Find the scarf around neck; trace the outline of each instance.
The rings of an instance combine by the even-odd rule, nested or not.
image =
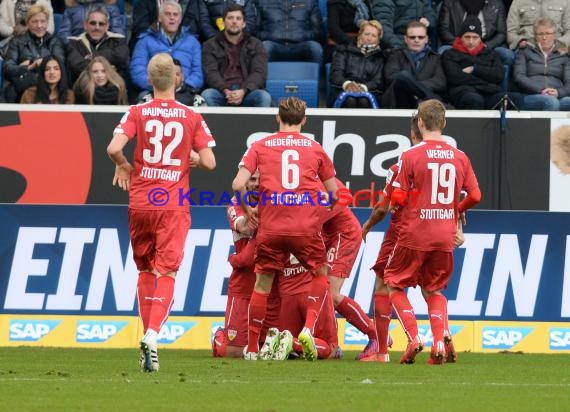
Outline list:
[[[473,49],[469,50],[464,46],[460,37],[456,37],[454,41],[452,47],[454,49],[460,52],[474,56],[480,54],[483,49],[485,48],[485,45],[482,41],[478,46]]]

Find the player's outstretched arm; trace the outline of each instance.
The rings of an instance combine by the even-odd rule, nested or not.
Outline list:
[[[362,238],[366,243],[366,237],[369,231],[377,224],[384,219],[388,212],[390,204],[389,202],[383,202],[380,204],[376,204],[373,209],[371,215],[363,225],[362,230]]]
[[[114,162],[116,166],[115,172],[113,180],[113,185],[117,185],[124,190],[128,191],[130,187],[130,179],[133,168],[123,154],[123,148],[128,142],[128,138],[125,134],[117,133],[113,137],[107,148],[107,152],[109,156]]]

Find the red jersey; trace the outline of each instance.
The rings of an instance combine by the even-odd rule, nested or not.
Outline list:
[[[131,106],[115,129],[113,133],[124,133],[130,140],[137,137],[133,163],[134,170],[131,175],[131,187],[129,193],[129,207],[136,209],[189,210],[189,204],[179,200],[180,192],[187,193],[189,189],[190,154],[192,149],[196,151],[215,146],[215,142],[202,116],[190,108],[174,100],[153,99],[147,103]]]
[[[279,132],[254,143],[245,154],[240,164],[245,167],[253,174],[258,169],[260,173],[259,191],[260,195],[259,214],[260,231],[271,234],[300,236],[305,235],[312,235],[320,231],[320,210],[324,207],[319,205],[319,194],[322,190],[322,182],[335,176],[335,170],[332,162],[319,143],[299,133],[291,132]]]
[[[250,298],[256,280],[256,276],[254,272],[253,252],[250,257],[251,265],[237,268],[233,268],[232,272],[229,279],[228,290],[228,295],[245,297]],[[241,220],[246,218],[242,208],[236,202],[235,196],[230,204],[227,209],[227,216],[230,228],[232,231],[235,253],[239,254],[243,251],[251,240],[251,237],[243,234],[237,231],[237,223]]]
[[[281,296],[291,296],[299,294],[309,294],[311,289],[312,275],[300,263],[294,255],[290,255],[289,262],[286,263],[283,274],[280,274],[278,278],[279,291]]]
[[[455,235],[457,229],[458,209],[461,190],[471,191],[478,187],[478,183],[468,157],[461,151],[442,141],[424,140],[423,142],[408,149],[402,154],[399,164],[399,174],[392,186],[400,188],[408,193],[407,203],[402,212],[401,230],[399,235],[398,244],[414,250],[427,251],[435,250],[448,251],[453,251]]]

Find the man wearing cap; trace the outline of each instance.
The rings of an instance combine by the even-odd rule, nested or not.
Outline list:
[[[481,21],[475,16],[469,14],[462,25],[458,36],[454,41],[451,49],[443,54],[442,61],[448,84],[448,95],[450,102],[458,109],[482,110],[491,109],[500,101],[505,94],[500,85],[504,76],[504,69],[499,56],[496,52],[487,48],[481,38],[482,34]],[[517,106],[521,107],[522,95],[515,93],[509,93],[509,96]]]

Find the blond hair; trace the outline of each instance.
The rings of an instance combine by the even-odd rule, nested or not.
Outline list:
[[[46,17],[49,21],[50,15],[49,9],[45,6],[46,5],[36,3],[29,8],[26,14],[26,23],[28,23],[30,19],[36,15],[41,13],[45,14]]]
[[[418,106],[418,111],[417,115],[422,121],[426,130],[429,131],[440,131],[444,128],[446,123],[445,116],[445,107],[442,102],[434,99],[430,99],[420,103]]]
[[[148,65],[148,78],[151,85],[158,91],[166,91],[169,89],[174,87],[175,81],[175,66],[172,57],[166,53],[158,53],[151,58]]]
[[[367,26],[371,26],[377,29],[378,30],[378,34],[379,40],[381,40],[383,36],[383,27],[381,23],[379,21],[375,20],[365,20],[360,22],[358,35],[360,36],[363,32],[366,27]]]
[[[91,73],[91,69],[95,63],[100,63],[104,67],[108,82],[117,88],[118,92],[116,104],[122,105],[128,103],[125,83],[123,79],[112,66],[106,58],[102,56],[95,56],[83,71],[74,85],[74,89],[82,92],[85,97],[88,104],[93,105],[94,101],[96,85]]]

